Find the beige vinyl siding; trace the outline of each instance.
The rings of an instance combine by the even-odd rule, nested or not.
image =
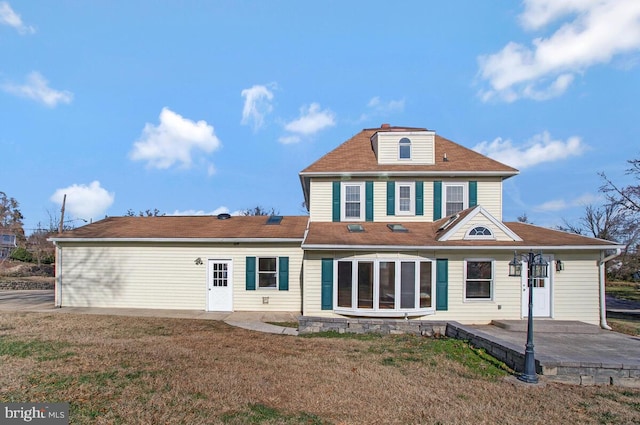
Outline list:
[[[502,181],[499,177],[494,179],[477,179],[478,182],[477,187],[477,200],[479,205],[480,205],[499,221],[502,221]],[[469,179],[473,181],[473,178]]]
[[[395,133],[391,132],[387,133],[378,133],[374,139],[374,151],[376,151],[379,164],[434,164],[434,147],[435,133],[431,132],[425,132],[405,133],[407,132]],[[405,137],[411,140],[411,160],[399,159],[399,153],[398,142]]]
[[[513,238],[508,235],[501,229],[492,222],[487,219],[482,215],[478,214],[474,218],[464,225],[459,228],[448,240],[452,241],[457,240],[461,240],[465,239],[468,231],[478,226],[482,226],[487,228],[491,230],[496,240],[501,241],[513,241]]]
[[[332,221],[332,180],[328,179],[324,179],[312,178],[310,182],[310,221],[328,222]]]
[[[558,253],[555,257],[564,263],[564,270],[558,272],[554,271],[552,285],[552,299],[553,303],[552,314],[555,320],[576,320],[599,325],[599,271],[597,262],[599,257],[597,253],[582,256]]]
[[[302,251],[299,245],[271,244],[234,246],[229,244],[217,246],[190,244],[112,243],[94,244],[60,243],[61,255],[60,274],[62,306],[177,309],[205,310],[207,301],[207,259],[233,260],[233,303],[235,311],[300,311],[300,301],[301,291],[299,279],[302,263]],[[265,290],[245,291],[245,272],[246,256],[289,256],[289,291]],[[262,296],[269,296],[269,304],[262,304]],[[198,265],[194,262],[199,257],[204,264]]]

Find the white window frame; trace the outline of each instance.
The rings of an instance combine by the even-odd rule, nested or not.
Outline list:
[[[341,203],[340,207],[341,221],[365,221],[366,199],[365,182],[352,182],[341,182],[341,192],[340,190],[341,198]],[[346,186],[356,186],[360,188],[360,215],[357,217],[346,217]]]
[[[493,302],[494,298],[495,282],[495,259],[491,258],[468,258],[464,260],[463,281],[463,292],[464,302],[477,302],[481,303],[486,302]],[[467,298],[467,280],[468,262],[490,262],[491,266],[491,279],[489,280],[490,284],[490,294],[488,298]]]
[[[399,215],[414,216],[415,214],[416,195],[415,192],[415,182],[409,182],[397,181],[395,184],[395,215]],[[400,187],[406,187],[410,187],[410,207],[409,211],[402,211],[400,208]]]
[[[274,290],[278,290],[279,286],[279,256],[263,256],[261,257],[256,257],[256,290],[266,290],[270,291]],[[266,273],[272,274],[270,273],[275,273],[275,287],[264,287],[260,286],[260,275],[263,274],[268,274]],[[275,259],[275,271],[260,271],[260,259],[271,259]]]
[[[410,161],[412,158],[412,142],[409,138],[405,137],[402,137],[398,142],[398,160],[405,161]],[[401,156],[401,147],[403,147],[404,146],[409,148],[409,156],[405,158]],[[409,142],[404,142],[402,141],[406,140]]]
[[[453,215],[447,213],[447,187],[462,187],[463,191],[463,202],[462,211],[468,208],[468,182],[443,182],[442,187],[442,217],[447,217]],[[459,213],[460,211],[455,212]]]
[[[483,224],[473,224],[466,233],[464,237],[465,240],[496,240],[496,236],[491,228]],[[471,235],[471,232],[478,227],[481,227],[486,229],[491,233],[488,235]]]
[[[435,313],[436,295],[436,259],[419,257],[403,258],[393,258],[352,257],[334,259],[333,294],[333,308],[336,313],[347,315],[389,317],[421,316]],[[380,309],[380,264],[389,262],[395,264],[395,291],[394,298],[399,307],[392,309]],[[357,308],[358,263],[373,263],[373,308]],[[415,308],[400,308],[401,298],[401,265],[405,262],[415,262]],[[352,266],[351,271],[352,275],[351,302],[351,307],[338,307],[338,262],[350,262]],[[431,307],[420,308],[420,264],[423,262],[431,263]]]

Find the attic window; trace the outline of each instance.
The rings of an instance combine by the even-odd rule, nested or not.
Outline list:
[[[399,159],[411,159],[411,140],[405,137],[399,140]]]
[[[360,224],[348,224],[347,227],[348,231],[353,233],[364,232],[364,227]]]
[[[267,225],[279,225],[281,222],[283,218],[283,216],[275,215],[271,216],[270,215],[266,222]]]
[[[406,228],[401,224],[387,224],[387,227],[393,232],[408,232],[408,229]]]
[[[465,239],[494,239],[493,232],[488,228],[484,226],[475,226],[468,231]]]

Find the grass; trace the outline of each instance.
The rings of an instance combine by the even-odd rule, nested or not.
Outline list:
[[[278,322],[274,321],[272,322],[265,322],[267,323],[278,326],[284,327],[297,329],[298,327],[298,323],[297,321],[283,322]]]
[[[580,387],[549,383],[543,387],[524,387],[504,378],[509,373],[490,357],[460,341],[409,336],[362,336],[326,334],[303,338],[259,333],[231,327],[216,321],[29,313],[0,313],[0,402],[70,402],[71,424],[270,424],[459,423],[546,423],[617,424],[640,423],[640,390],[615,387]]]
[[[640,283],[617,281],[613,282],[608,282],[606,285],[606,290],[607,294],[612,296],[616,298],[627,300],[640,302]]]
[[[614,318],[608,317],[607,322],[613,330],[617,332],[635,336],[640,336],[640,319],[636,318]]]

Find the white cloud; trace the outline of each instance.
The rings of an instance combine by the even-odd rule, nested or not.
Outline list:
[[[490,157],[498,161],[518,169],[530,167],[541,163],[561,160],[573,156],[577,156],[582,154],[586,148],[580,137],[572,136],[565,141],[559,140],[552,140],[549,132],[545,131],[532,137],[531,139],[520,146],[514,146],[511,140],[498,137],[491,142],[484,141],[473,147],[473,150]]]
[[[307,107],[303,106],[300,110],[300,117],[297,119],[285,124],[285,130],[293,134],[286,135],[279,138],[279,141],[286,144],[299,142],[303,136],[310,136],[324,129],[335,125],[335,114],[329,109],[321,110],[319,103],[313,103]]]
[[[233,216],[237,216],[241,215],[241,211],[235,211],[230,213],[230,209],[225,206],[221,206],[209,212],[205,212],[204,210],[185,210],[181,211],[176,209],[173,213],[167,215],[176,216],[216,216],[223,213],[229,213]]]
[[[479,77],[489,83],[490,88],[481,90],[479,94],[483,101],[495,99],[511,102],[521,98],[543,100],[563,94],[572,83],[576,75],[597,64],[608,63],[615,56],[630,53],[640,49],[640,2],[625,0],[526,0],[524,10],[519,19],[524,29],[539,30],[553,22],[564,19],[558,29],[547,37],[534,38],[529,46],[510,41],[500,52],[479,57]]]
[[[92,181],[89,185],[79,184],[74,184],[65,188],[57,189],[50,199],[50,200],[62,206],[64,195],[66,194],[65,210],[69,215],[78,219],[88,220],[104,216],[107,210],[113,203],[115,198],[115,194],[109,192],[101,186],[99,181]]]
[[[371,119],[376,116],[383,116],[404,111],[405,101],[404,99],[397,100],[383,101],[377,96],[372,97],[367,104],[367,112],[363,113],[360,117],[359,121],[367,121]]]
[[[7,25],[12,27],[16,29],[20,34],[35,33],[35,28],[24,24],[19,14],[16,13],[11,7],[8,2],[2,1],[0,4],[0,24]]]
[[[165,107],[161,112],[159,118],[160,122],[158,126],[148,123],[144,126],[142,135],[139,140],[135,142],[129,157],[133,160],[140,160],[147,161],[147,166],[161,169],[166,169],[177,163],[186,168],[191,167],[193,151],[197,150],[210,153],[218,149],[221,144],[214,132],[214,128],[203,120],[196,122],[187,119]],[[210,164],[208,172],[214,170]]]
[[[554,212],[576,207],[584,207],[591,204],[602,201],[602,197],[598,195],[587,193],[576,198],[565,200],[567,199],[552,200],[534,207],[534,211],[539,212]]]
[[[69,104],[73,99],[73,94],[67,90],[62,91],[54,90],[48,86],[48,82],[39,72],[31,72],[26,79],[26,83],[22,85],[18,84],[8,83],[3,84],[2,89],[7,92],[34,100],[43,104],[49,107],[54,107],[61,103]]]
[[[254,130],[261,128],[264,124],[264,119],[266,115],[273,111],[273,107],[270,102],[272,101],[274,96],[272,91],[267,86],[261,85],[255,85],[250,88],[241,91],[241,96],[245,98],[242,116],[241,124],[246,125],[252,124]],[[272,88],[276,86],[273,83]]]

